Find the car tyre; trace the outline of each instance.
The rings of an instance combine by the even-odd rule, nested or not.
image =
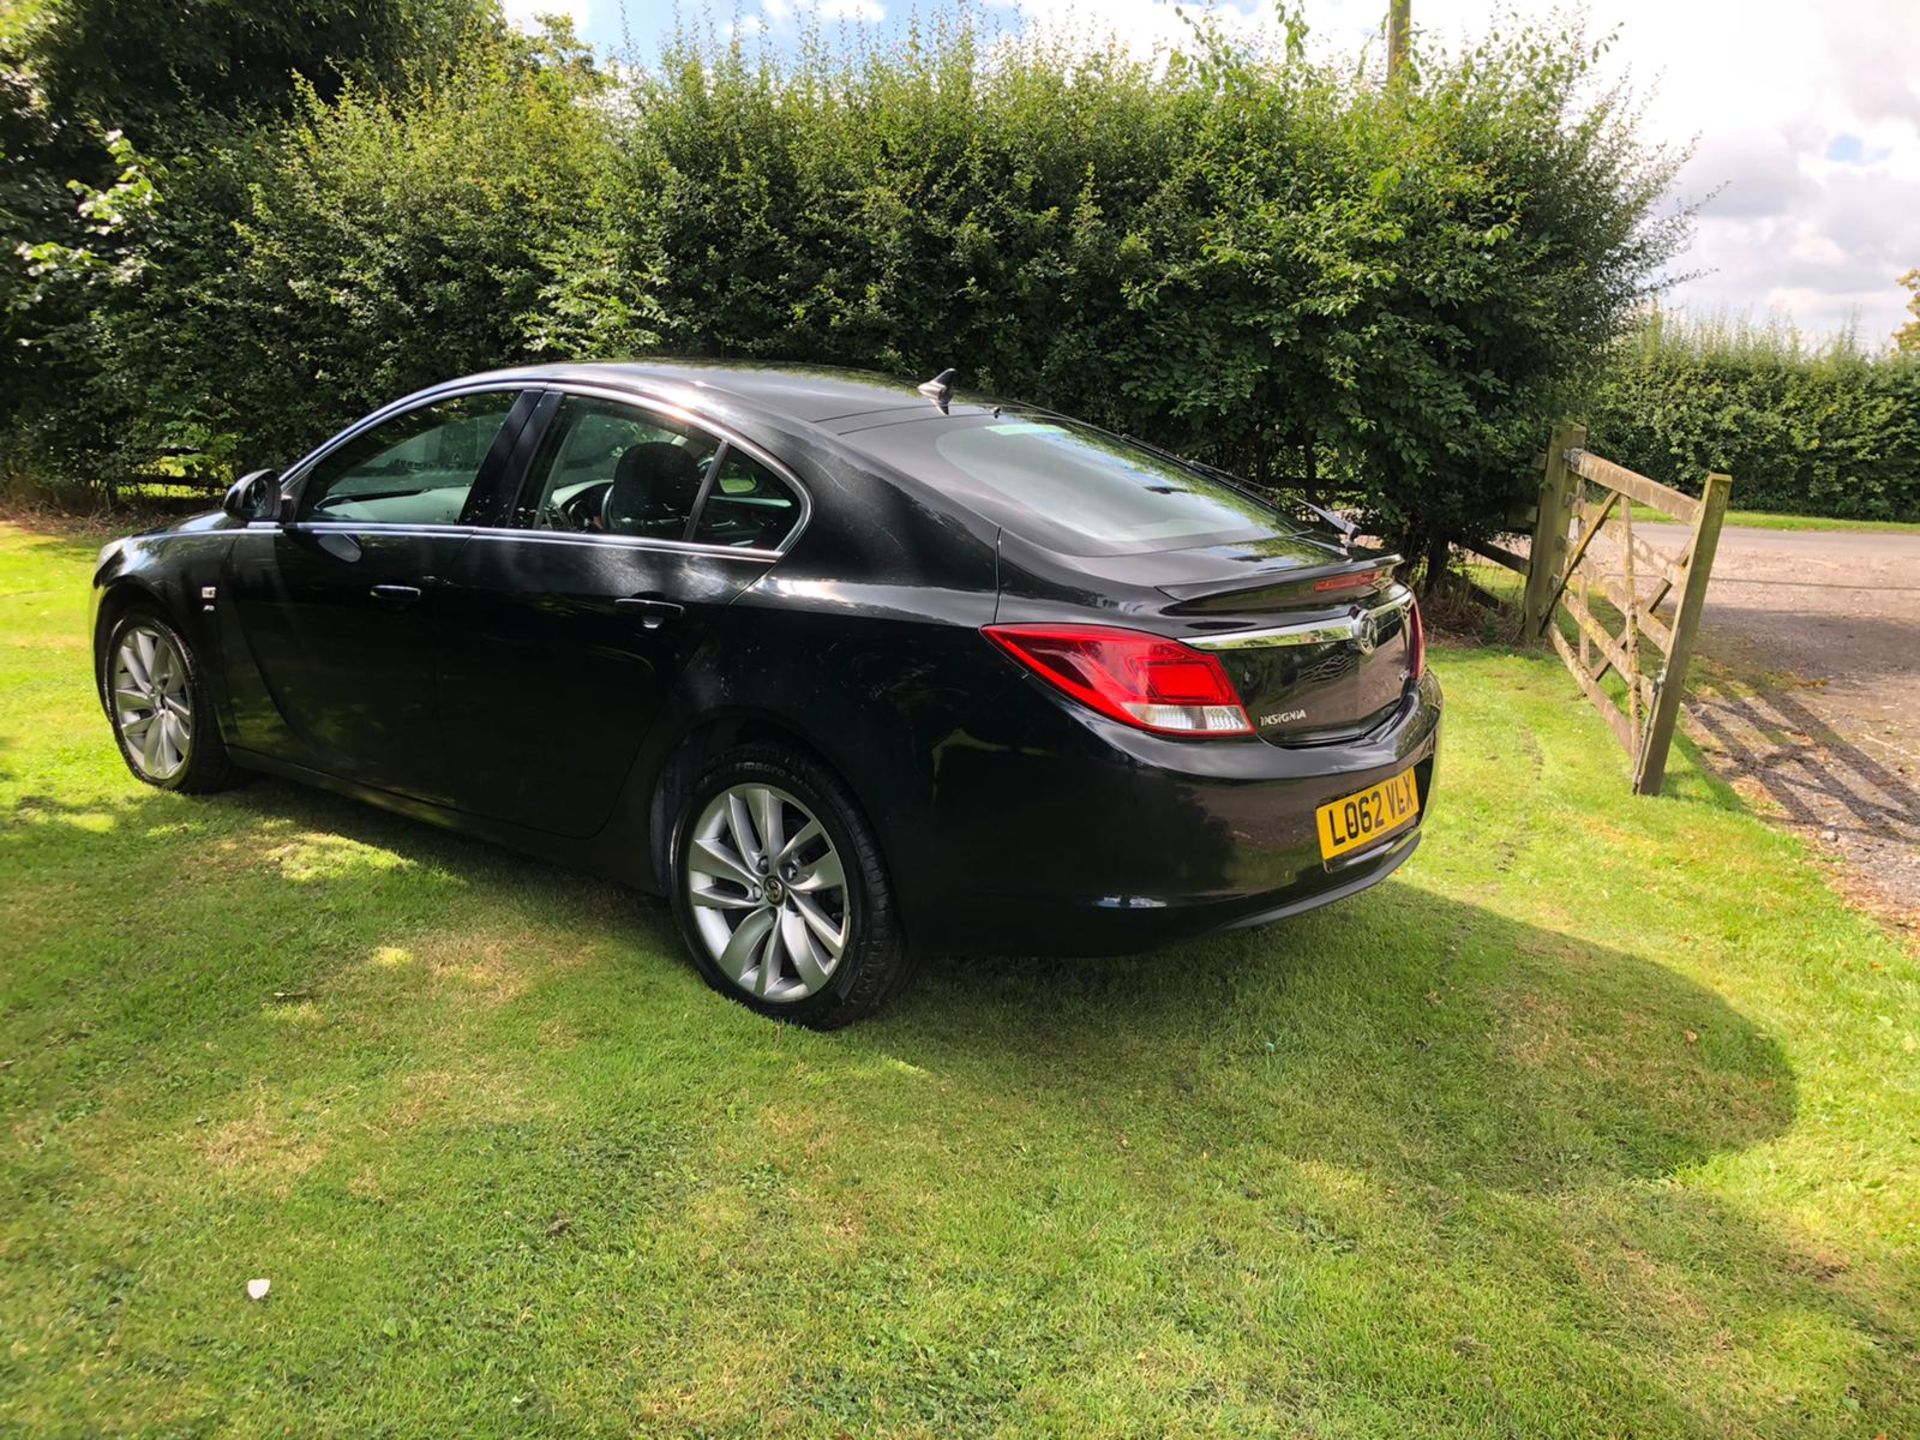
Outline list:
[[[710,986],[762,1014],[818,1029],[834,1029],[873,1013],[903,989],[913,969],[880,848],[870,826],[842,780],[812,758],[780,745],[752,744],[724,753],[707,764],[691,787],[672,834],[670,875],[674,911],[697,968]]]
[[[208,793],[234,787],[248,779],[248,773],[232,762],[220,732],[217,713],[204,673],[192,649],[180,632],[157,610],[143,605],[130,608],[112,626],[102,663],[102,689],[117,744],[129,770],[138,779],[157,788],[184,793]]]

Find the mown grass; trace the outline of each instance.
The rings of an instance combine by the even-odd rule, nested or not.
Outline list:
[[[1824,531],[1920,534],[1920,522],[1855,520],[1738,510],[1729,510],[1724,517],[1723,525],[1784,531]],[[1673,523],[1673,517],[1643,504],[1633,503],[1633,519],[1637,523]]]
[[[278,782],[199,801],[148,792],[125,776],[88,689],[81,600],[92,546],[13,531],[0,538],[0,1107],[0,1428],[33,1434],[571,1435],[1902,1436],[1920,1432],[1920,979],[1914,958],[1836,900],[1802,852],[1682,761],[1667,799],[1629,798],[1619,752],[1550,657],[1441,649],[1451,726],[1427,845],[1399,877],[1358,900],[1285,926],[1111,962],[939,960],[897,1010],[826,1038],[769,1024],[708,994],[688,969],[661,907],[596,883]]]

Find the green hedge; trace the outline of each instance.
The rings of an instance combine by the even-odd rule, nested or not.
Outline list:
[[[1597,453],[1694,494],[1704,473],[1717,470],[1733,476],[1733,503],[1738,509],[1862,520],[1920,521],[1920,354],[1861,355],[1845,344],[1814,353],[1778,332],[1735,325],[1695,325],[1659,319],[1613,351],[1589,412],[1590,445]]]
[[[1417,80],[1387,87],[1351,64],[1232,50],[1204,30],[1166,66],[1003,43],[990,54],[963,18],[888,50],[838,50],[821,38],[789,60],[686,39],[617,85],[561,38],[475,42],[464,62],[403,92],[305,90],[290,119],[157,159],[136,152],[86,202],[116,218],[85,244],[42,247],[36,283],[47,322],[26,349],[60,368],[50,403],[14,414],[14,465],[98,485],[163,470],[215,481],[250,465],[289,458],[365,407],[407,388],[478,367],[546,356],[610,357],[651,351],[844,363],[920,375],[957,365],[966,383],[1065,407],[1277,483],[1302,482],[1368,508],[1389,537],[1429,554],[1490,531],[1533,483],[1529,460],[1584,367],[1616,333],[1684,234],[1684,222],[1655,218],[1674,158],[1642,145],[1618,96],[1585,97],[1588,52],[1576,37],[1524,31],[1455,56],[1425,55]]]

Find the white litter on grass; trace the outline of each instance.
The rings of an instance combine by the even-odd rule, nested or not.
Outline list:
[[[246,1288],[249,1299],[256,1301],[264,1300],[268,1295],[270,1288],[270,1280],[265,1278],[257,1278],[248,1281]]]

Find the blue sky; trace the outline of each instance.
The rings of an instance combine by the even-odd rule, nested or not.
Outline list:
[[[623,26],[643,53],[673,26],[676,6],[668,0],[587,0],[585,17],[580,26],[583,37],[608,50],[618,50],[623,45]],[[702,14],[707,7],[688,5],[688,13]],[[731,7],[716,12],[731,15]]]
[[[736,24],[776,45],[794,41],[807,21],[885,38],[903,30],[914,10],[912,0],[715,0],[715,4],[669,0],[508,0],[508,11],[518,17],[550,8],[573,14],[582,37],[610,51],[621,50],[624,36],[645,56],[682,18],[722,29]],[[975,9],[985,20],[1015,29],[1022,23],[1020,5],[1004,0],[975,0]],[[924,13],[939,8],[938,0],[919,6]],[[1098,16],[1100,5],[1087,6],[1088,16]]]
[[[1863,340],[1876,345],[1906,317],[1896,274],[1920,266],[1920,0],[1587,0],[1592,32],[1619,31],[1605,62],[1610,76],[1627,79],[1646,100],[1646,133],[1655,138],[1696,148],[1679,186],[1689,196],[1713,195],[1702,213],[1695,245],[1680,269],[1705,272],[1676,289],[1673,300],[1692,309],[1782,316],[1812,333],[1830,333],[1857,317]],[[915,0],[714,0],[504,0],[516,20],[545,9],[570,13],[590,41],[614,51],[627,34],[644,57],[672,27],[677,13],[722,27],[738,22],[769,44],[792,43],[805,19],[886,35],[904,26]],[[1010,31],[1034,25],[1088,38],[1111,32],[1143,51],[1175,41],[1184,29],[1169,0],[975,0],[974,9]],[[1411,0],[1415,23],[1451,41],[1479,33],[1496,12],[1545,17],[1567,8],[1558,0]],[[1377,32],[1386,0],[1305,0],[1305,13],[1321,44],[1355,50]],[[1210,9],[1225,26],[1254,32],[1273,26],[1272,8],[1261,0],[1196,0],[1188,9]],[[941,8],[941,0],[917,0],[921,12]]]
[[[510,8],[519,12],[554,6],[584,17],[579,22],[582,35],[597,45],[616,50],[622,45],[623,29],[644,54],[674,27],[677,16],[711,21],[721,27],[737,19],[764,24],[776,42],[787,32],[797,33],[800,12],[824,8],[831,16],[829,23],[840,22],[882,32],[898,30],[910,8],[898,0],[854,0],[821,6],[804,3],[774,4],[772,20],[761,0],[718,0],[715,4],[676,3],[672,0],[591,0],[569,5],[563,0],[517,0]]]

